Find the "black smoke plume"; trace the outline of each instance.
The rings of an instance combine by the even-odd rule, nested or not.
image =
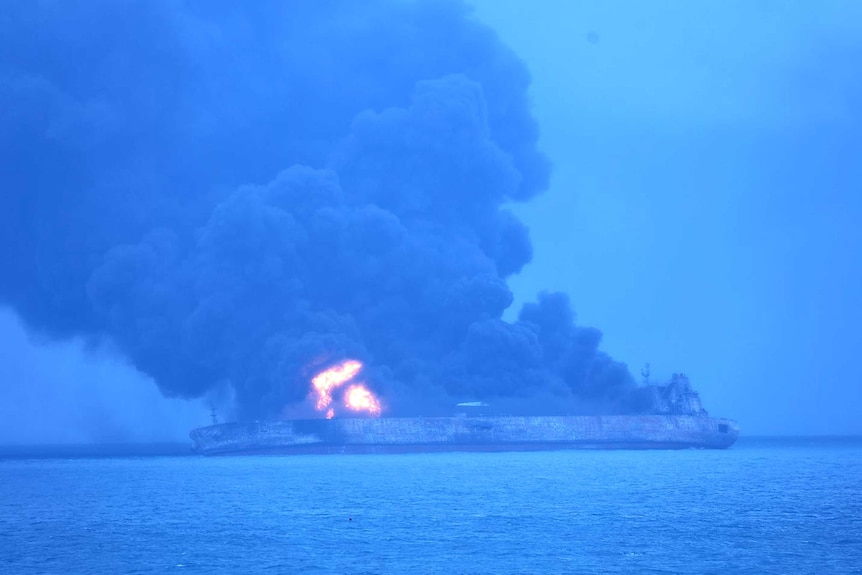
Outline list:
[[[632,409],[634,382],[626,366],[599,352],[600,331],[577,326],[566,296],[548,293],[524,307],[514,324],[501,319],[513,298],[505,280],[532,259],[528,230],[505,206],[530,199],[548,186],[549,163],[537,149],[538,129],[528,107],[528,72],[517,57],[459,1],[343,0],[284,2],[86,0],[57,2],[8,0],[0,21],[0,147],[2,158],[0,209],[0,301],[15,310],[32,329],[59,338],[74,336],[113,341],[137,368],[153,377],[166,396],[195,397],[231,388],[240,417],[273,417],[306,398],[310,374],[331,362],[353,356],[367,363],[366,378],[393,413],[433,412],[458,399],[483,399],[540,411],[589,409],[615,412]]]

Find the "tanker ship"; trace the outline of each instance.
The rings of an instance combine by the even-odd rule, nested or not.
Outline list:
[[[739,428],[734,420],[710,417],[702,407],[698,393],[693,390],[684,376],[675,376],[667,386],[648,386],[644,391],[652,396],[651,412],[635,415],[513,416],[483,414],[488,405],[479,401],[457,404],[459,412],[451,417],[354,417],[215,424],[195,429],[190,434],[195,452],[205,455],[234,454],[380,453],[428,452],[439,451],[496,451],[582,449],[668,449],[701,448],[722,449],[730,447],[738,438]]]

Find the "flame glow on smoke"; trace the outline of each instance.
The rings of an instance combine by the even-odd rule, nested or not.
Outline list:
[[[362,385],[354,384],[349,387],[345,394],[345,406],[355,411],[366,411],[375,416],[381,415],[381,406],[379,401],[372,392]]]
[[[361,362],[354,360],[346,360],[315,375],[311,380],[312,386],[311,396],[315,403],[315,410],[325,412],[326,419],[332,419],[336,413],[333,404],[333,397],[338,391],[340,387],[349,382],[359,373],[363,366]],[[353,382],[343,394],[344,407],[355,412],[365,412],[375,417],[381,415],[382,409],[379,399],[361,382]]]
[[[347,360],[337,365],[331,367],[315,376],[312,380],[312,385],[317,395],[316,408],[319,412],[325,409],[332,403],[332,394],[333,390],[350,380],[361,370],[362,366],[361,362],[354,360]]]

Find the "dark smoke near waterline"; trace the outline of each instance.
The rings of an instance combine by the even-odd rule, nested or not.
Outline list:
[[[528,109],[528,74],[521,62],[459,2],[221,2],[93,1],[42,3],[7,1],[0,24],[0,146],[3,160],[0,231],[3,267],[0,295],[33,329],[61,338],[75,335],[112,341],[169,396],[194,397],[231,390],[241,417],[273,417],[306,398],[313,371],[350,356],[366,362],[366,378],[393,413],[431,412],[450,407],[453,399],[487,399],[524,410],[635,410],[636,387],[627,367],[599,351],[600,331],[577,326],[566,296],[548,293],[524,307],[514,324],[500,318],[513,299],[505,280],[532,259],[528,230],[505,206],[534,196],[546,187],[550,166],[536,147],[538,129]]]

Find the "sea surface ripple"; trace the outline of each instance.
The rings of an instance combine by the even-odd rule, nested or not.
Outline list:
[[[266,457],[8,457],[0,461],[0,573],[52,573],[728,573],[787,574],[862,573],[862,444],[861,440],[744,440],[727,451],[587,451]]]

